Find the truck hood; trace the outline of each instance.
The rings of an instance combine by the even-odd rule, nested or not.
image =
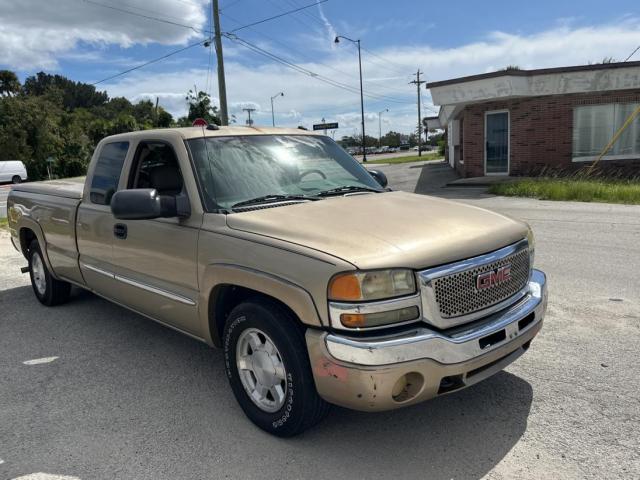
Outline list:
[[[332,197],[324,200],[256,210],[227,215],[227,225],[232,229],[267,236],[320,251],[342,259],[361,269],[400,267],[419,269],[460,260],[492,251],[522,239],[527,235],[527,225],[503,215],[476,207],[439,198],[401,192]]]

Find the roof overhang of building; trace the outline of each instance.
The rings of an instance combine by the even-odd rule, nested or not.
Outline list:
[[[640,88],[640,62],[622,63],[593,65],[535,70],[508,70],[438,82],[429,83],[427,87],[431,93],[433,104],[442,106],[438,117],[444,126],[466,105],[491,101],[525,97],[597,92]]]

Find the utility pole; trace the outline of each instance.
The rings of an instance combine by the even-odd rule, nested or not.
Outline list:
[[[419,68],[416,74],[416,80],[408,83],[417,85],[418,116],[418,156],[421,156],[421,152],[422,140],[421,136],[422,132],[421,106],[421,98],[420,85],[426,83],[426,81],[421,81],[420,76],[421,72],[420,72]]]
[[[253,108],[243,108],[243,111],[246,111],[248,115],[247,125],[252,126],[253,124],[253,122],[251,118],[251,113],[255,111],[257,109]]]
[[[220,108],[221,123],[224,127],[228,125],[228,115],[226,89],[226,85],[224,67],[219,14],[219,0],[212,0],[212,12],[214,27],[214,37],[217,60],[217,68],[219,92]]]

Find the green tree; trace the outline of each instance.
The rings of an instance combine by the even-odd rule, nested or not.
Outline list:
[[[189,112],[186,119],[191,122],[198,118],[203,118],[209,123],[214,123],[221,126],[221,121],[218,114],[218,108],[211,104],[211,100],[210,95],[202,91],[195,92],[194,90],[189,90],[186,97],[189,107]]]
[[[381,137],[381,145],[386,146],[394,147],[398,147],[402,143],[402,135],[398,132],[390,131]]]
[[[7,70],[0,70],[0,96],[14,96],[20,93],[22,88],[17,76],[14,72]]]
[[[106,92],[97,92],[95,86],[80,82],[75,82],[59,75],[52,75],[40,72],[33,76],[29,77],[25,80],[24,87],[25,94],[38,96],[43,95],[51,88],[57,88],[63,92],[63,105],[65,109],[72,110],[76,108],[88,108],[104,104],[108,100],[108,96]]]

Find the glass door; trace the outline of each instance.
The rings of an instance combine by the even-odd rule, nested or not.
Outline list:
[[[492,113],[487,113],[485,119],[485,174],[489,175],[504,174],[509,174],[509,112],[494,112]]]

